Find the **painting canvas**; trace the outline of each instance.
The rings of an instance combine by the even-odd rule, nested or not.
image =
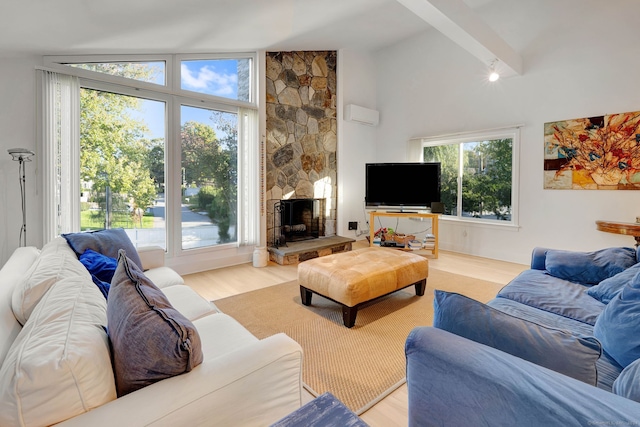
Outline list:
[[[544,189],[596,189],[619,190],[640,190],[640,111],[545,123],[544,128]]]

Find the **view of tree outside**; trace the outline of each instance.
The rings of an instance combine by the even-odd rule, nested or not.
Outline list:
[[[467,142],[444,145],[428,146],[424,147],[424,162],[441,162],[441,199],[448,215],[510,221],[512,211],[512,148],[513,142],[511,138],[473,142]],[[458,205],[461,198],[462,210],[458,215]],[[459,159],[462,151],[462,165]],[[459,186],[458,177],[462,178]]]
[[[237,242],[237,114],[186,106],[181,106],[182,180],[183,204],[182,225],[182,248],[186,249],[211,245],[217,243]],[[198,215],[210,222],[210,226],[201,223],[197,228],[193,228],[193,215]],[[198,120],[189,118],[202,117]]]
[[[441,201],[445,207],[445,214],[452,215],[457,215],[458,174],[459,164],[459,144],[453,144],[449,145],[441,145],[424,147],[424,162],[441,162]]]
[[[147,103],[159,103],[164,111],[164,103],[91,89],[81,89],[80,144],[80,174],[82,187],[81,210],[81,230],[122,227],[134,231],[132,240],[142,245],[151,244],[166,247],[165,238],[164,211],[159,212],[153,209],[159,202],[163,208],[164,186],[164,138],[149,139],[144,136],[148,129],[146,123],[133,117],[130,110],[140,110]],[[143,228],[146,232],[140,233]]]
[[[80,134],[81,200],[81,230],[123,227],[137,246],[158,245],[166,249],[165,170],[165,116],[166,106],[164,102],[86,88],[81,88]],[[185,106],[181,106],[182,186],[181,222],[182,226],[182,249],[188,249],[237,241],[237,114]],[[185,71],[191,85],[205,87],[207,91],[221,91],[232,97],[238,97],[238,91],[248,91],[248,82],[238,85],[238,78],[229,77],[238,60],[216,63],[224,68],[217,74],[210,64],[193,63],[198,68]],[[85,69],[138,80],[164,84],[164,63],[123,63],[72,64]],[[232,89],[218,88],[230,83]]]
[[[145,82],[153,83],[165,85],[165,62],[104,62],[102,63],[88,63],[66,64],[74,67],[115,76],[123,77]]]

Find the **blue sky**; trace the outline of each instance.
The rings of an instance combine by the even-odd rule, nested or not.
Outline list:
[[[201,60],[197,61],[182,61],[181,68],[181,88],[187,90],[219,96],[233,99],[237,99],[237,88],[238,84],[237,65],[237,60]]]

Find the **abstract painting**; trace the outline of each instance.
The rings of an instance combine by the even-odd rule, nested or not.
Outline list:
[[[545,123],[544,128],[544,189],[577,189],[640,190],[640,112],[632,112]]]

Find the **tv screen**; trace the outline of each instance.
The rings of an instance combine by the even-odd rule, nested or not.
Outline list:
[[[366,165],[366,178],[365,201],[366,206],[370,208],[383,207],[396,207],[401,209],[405,207],[426,209],[431,207],[431,202],[440,202],[440,190],[441,168],[440,163],[374,163]]]

